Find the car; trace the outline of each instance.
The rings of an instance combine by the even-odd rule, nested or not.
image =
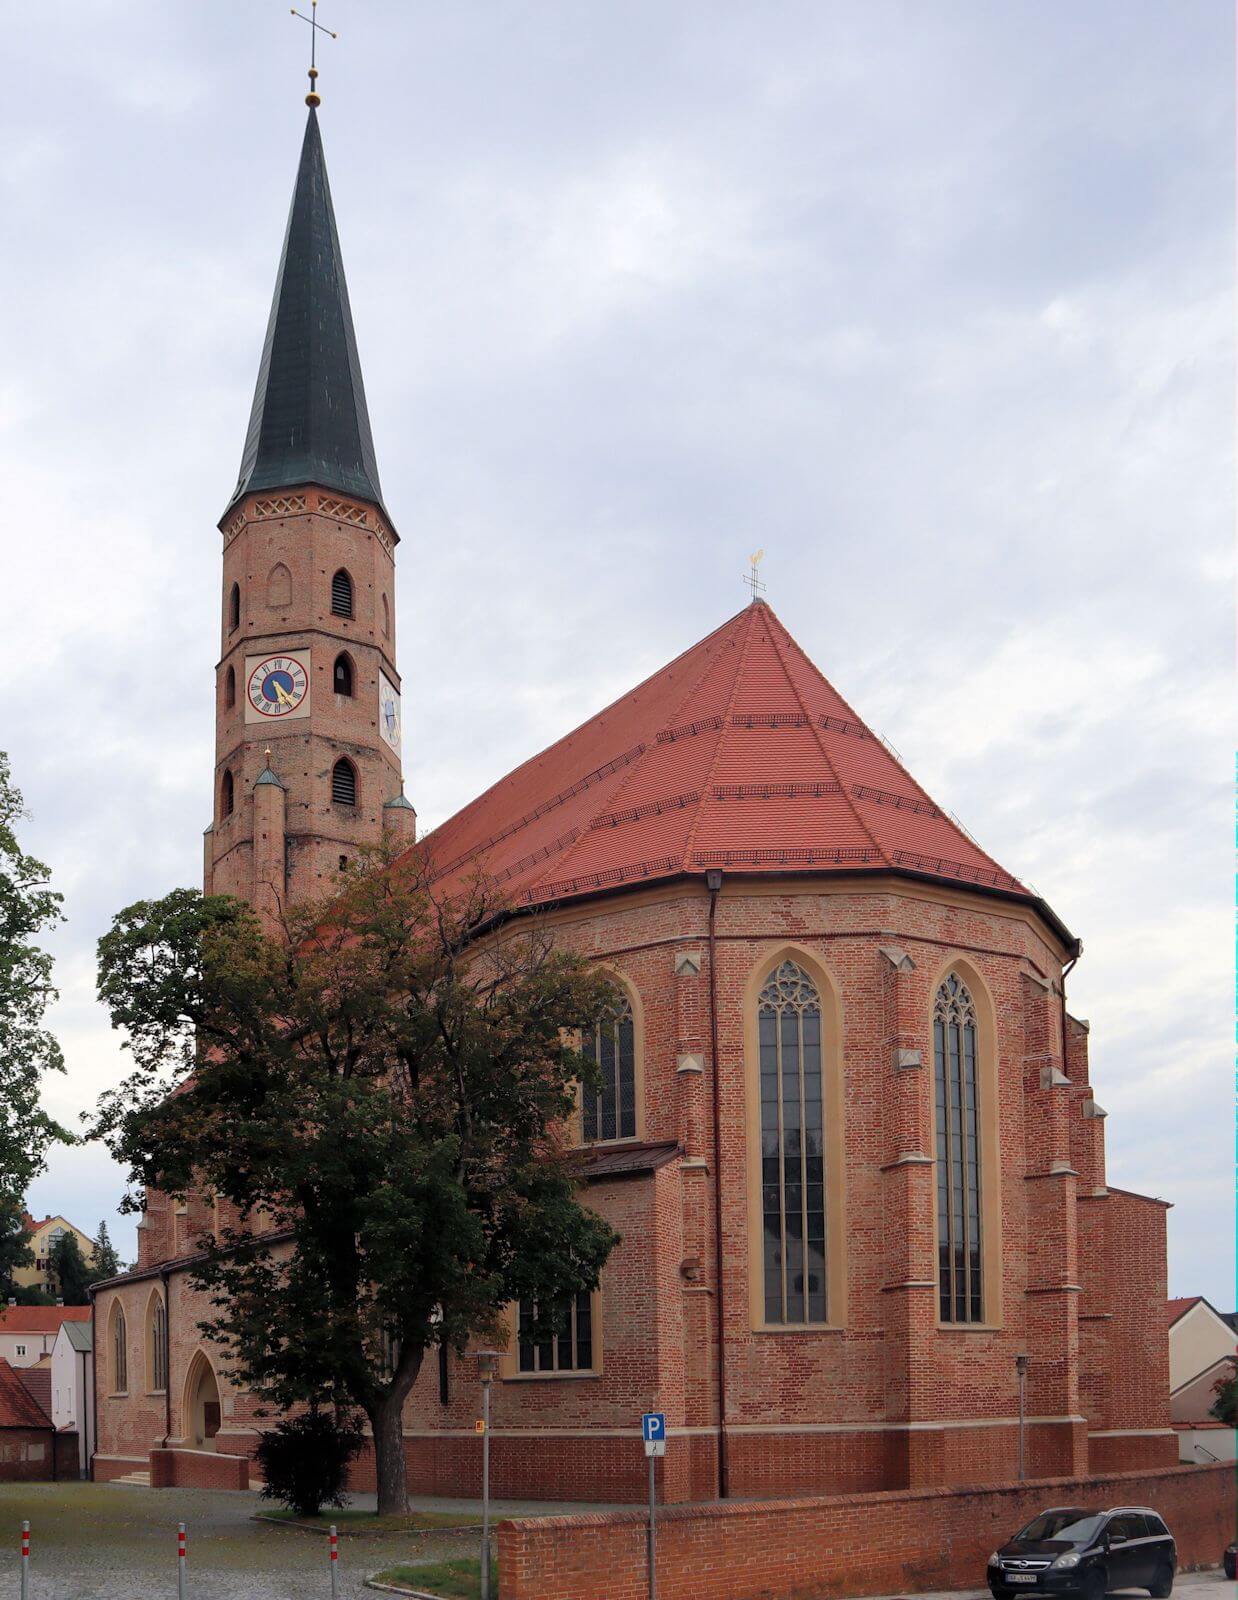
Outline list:
[[[1042,1512],[989,1558],[987,1576],[989,1589],[996,1600],[1012,1600],[1020,1594],[1078,1595],[1084,1600],[1101,1600],[1109,1590],[1143,1588],[1157,1600],[1170,1596],[1176,1572],[1176,1544],[1160,1515],[1149,1508],[1121,1506],[1109,1509],[1057,1507]]]
[[[1231,1542],[1223,1554],[1223,1567],[1226,1578],[1233,1580],[1238,1574],[1238,1543]]]

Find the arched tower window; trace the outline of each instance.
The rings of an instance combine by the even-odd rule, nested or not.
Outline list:
[[[332,577],[331,590],[331,610],[334,615],[349,618],[354,616],[354,597],[353,584],[350,576],[346,570],[341,569]]]
[[[147,1383],[149,1389],[156,1392],[165,1390],[167,1386],[167,1321],[166,1310],[162,1296],[156,1291],[152,1296],[148,1308],[146,1335],[147,1359]]]
[[[788,959],[773,970],[759,993],[758,1012],[761,1131],[761,1200],[764,1253],[764,1313],[767,1324],[817,1324],[826,1321],[824,1098],[822,1076],[822,1014],[820,994],[807,972]]]
[[[228,606],[228,625],[230,630],[234,630],[239,626],[240,620],[241,597],[239,584],[234,583],[231,588]]]
[[[227,708],[235,707],[236,695],[236,677],[234,668],[230,665],[227,670],[225,677],[224,701]]]
[[[221,784],[221,815],[225,817],[232,815],[234,811],[234,783],[233,776],[230,770],[225,770]]]
[[[342,758],[335,765],[332,772],[332,801],[337,804],[352,806],[357,805],[357,780],[356,771],[351,762]]]
[[[384,592],[381,597],[381,625],[384,638],[390,638],[390,608],[388,598]]]
[[[969,990],[956,974],[951,973],[937,990],[934,1008],[934,1036],[936,1123],[937,1219],[940,1320],[955,1323],[983,1321],[980,1156],[976,1011]]]
[[[123,1309],[117,1301],[114,1306],[112,1318],[112,1393],[125,1393],[128,1389],[127,1356],[127,1336],[126,1321]]]
[[[333,670],[333,689],[336,694],[350,697],[354,696],[354,672],[351,658],[345,653],[341,653],[335,660]]]
[[[632,1006],[625,996],[617,1005],[603,1013],[584,1034],[581,1045],[582,1053],[597,1063],[601,1081],[599,1089],[586,1085],[582,1100],[582,1130],[585,1141],[603,1141],[636,1137],[635,1033]]]
[[[267,606],[275,610],[290,607],[292,595],[292,580],[290,570],[282,563],[278,563],[270,572],[267,585]]]

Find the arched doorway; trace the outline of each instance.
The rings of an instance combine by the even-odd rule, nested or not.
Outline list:
[[[209,1362],[202,1353],[198,1351],[191,1365],[186,1384],[186,1440],[189,1448],[214,1451],[221,1420],[220,1396],[217,1381]]]

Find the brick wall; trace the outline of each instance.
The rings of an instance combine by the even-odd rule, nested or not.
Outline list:
[[[0,1428],[0,1482],[22,1482],[76,1479],[79,1473],[77,1432],[56,1434],[49,1429],[28,1429]]]
[[[806,1500],[669,1508],[658,1522],[658,1593],[665,1600],[772,1600],[821,1600],[827,1596],[917,1592],[983,1585],[987,1555],[1047,1503],[1150,1504],[1164,1516],[1177,1541],[1181,1568],[1215,1565],[1236,1527],[1232,1465],[1086,1478],[1054,1479],[976,1489],[902,1491]],[[504,1600],[644,1600],[646,1589],[646,1520],[639,1512],[504,1522],[497,1531]]]
[[[150,1451],[149,1464],[151,1487],[209,1488],[231,1490],[247,1490],[249,1485],[249,1463],[245,1456],[185,1450],[158,1449]]]

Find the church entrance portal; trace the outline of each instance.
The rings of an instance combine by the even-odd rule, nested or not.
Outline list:
[[[208,1360],[200,1352],[194,1359],[187,1382],[187,1441],[190,1448],[214,1451],[221,1420],[220,1397],[216,1378]]]

